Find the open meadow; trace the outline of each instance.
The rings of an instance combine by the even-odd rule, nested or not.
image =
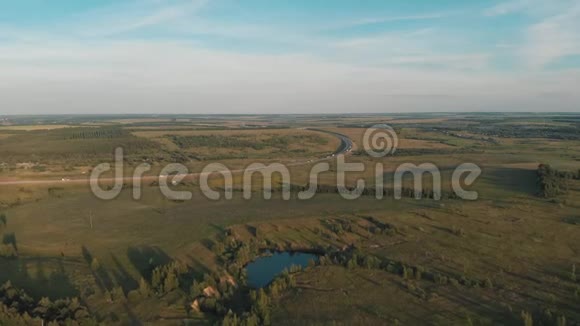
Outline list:
[[[0,325],[36,325],[38,320],[96,325],[195,325],[200,324],[345,325],[369,324],[400,325],[531,325],[580,325],[580,114],[521,115],[517,114],[392,114],[388,115],[204,116],[80,116],[14,117],[0,132],[0,285]],[[142,176],[142,198],[133,199],[133,182],[122,179],[122,190],[114,200],[101,200],[92,193],[87,181],[96,164],[113,162],[115,148],[123,147],[125,171],[129,177],[137,166],[146,162],[152,168]],[[306,252],[316,254],[317,259],[302,267],[289,267],[260,290],[248,286],[246,266],[270,252]],[[435,165],[441,173],[442,199],[433,198],[434,182],[431,173],[418,174],[424,185],[423,199],[414,199],[412,172],[404,175],[402,200],[393,197],[396,169],[405,163]],[[359,179],[374,190],[379,178],[387,190],[383,199],[365,192],[358,199],[346,200],[336,190],[339,158],[349,163],[363,163],[364,171],[346,173],[346,187],[354,187]],[[388,123],[398,134],[398,147],[392,155],[376,158],[365,152],[364,135],[368,127]],[[191,174],[182,181],[168,184],[171,190],[192,192],[191,200],[167,199],[161,192],[159,172],[169,163],[182,163]],[[228,189],[221,174],[209,175],[209,183],[222,197],[218,200],[207,199],[200,187],[200,172],[208,163],[221,163],[233,171],[232,199],[223,198]],[[253,175],[250,200],[243,197],[243,169],[252,163],[285,163],[292,179],[284,180],[280,174]],[[462,163],[474,163],[482,170],[473,185],[459,179],[464,188],[479,193],[474,201],[453,196],[452,174]],[[312,199],[298,199],[298,192],[310,186],[309,171],[316,163],[329,163],[329,170],[319,175],[319,189]],[[272,199],[262,198],[263,180],[271,181]],[[290,200],[285,200],[281,191],[288,182],[292,188]],[[103,185],[114,183],[116,176],[109,173]],[[382,163],[380,174],[374,169]]]

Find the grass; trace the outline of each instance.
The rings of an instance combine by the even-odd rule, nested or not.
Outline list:
[[[470,300],[484,302],[483,295],[471,293],[461,297],[456,295],[451,291],[442,290],[429,292],[432,296],[437,295],[436,299],[432,299],[427,302],[408,289],[409,285],[396,276],[383,271],[370,271],[366,270],[350,271],[341,267],[323,266],[308,272],[298,278],[298,289],[277,303],[272,322],[277,325],[308,324],[331,325],[331,324],[352,325],[388,324],[388,325],[434,324],[440,322],[444,324],[466,324],[468,315],[476,319],[479,312],[486,319],[491,320],[495,310],[496,303],[486,302],[487,306],[483,309],[470,304]],[[504,321],[501,315],[497,315],[496,321]],[[286,316],[296,316],[291,321]],[[306,307],[319,307],[316,309],[306,309]]]
[[[40,287],[44,279],[48,282],[49,278],[35,278],[34,268],[41,266],[49,274],[59,268],[69,277],[68,281],[76,287],[98,292],[86,298],[90,307],[95,308],[103,304],[104,289],[100,290],[98,279],[106,279],[110,289],[116,285],[129,286],[139,279],[144,271],[139,269],[140,264],[133,253],[154,250],[167,257],[178,257],[188,262],[199,270],[218,269],[211,252],[201,245],[203,239],[232,225],[247,223],[284,221],[290,217],[287,212],[292,211],[292,221],[302,218],[308,220],[314,216],[321,217],[331,214],[355,213],[367,209],[354,207],[334,196],[319,196],[317,200],[304,203],[295,201],[287,202],[278,200],[266,201],[258,199],[248,201],[238,198],[232,202],[213,202],[203,199],[182,203],[162,201],[154,189],[149,189],[142,203],[130,200],[130,194],[126,191],[119,200],[104,203],[89,194],[76,191],[61,198],[49,198],[7,210],[9,231],[17,235],[17,243],[20,255],[29,258],[25,267],[30,269],[30,279],[18,283],[26,289],[32,289],[34,294],[49,295],[51,287]],[[90,273],[89,264],[83,258],[83,247],[107,269],[106,277],[86,277]],[[385,203],[368,201],[367,206],[379,207]],[[52,258],[56,263],[43,263]],[[91,215],[94,227],[90,227]]]
[[[163,146],[188,153],[200,160],[221,160],[263,158],[286,159],[290,156],[295,157],[318,157],[327,155],[335,150],[338,146],[338,140],[332,136],[308,130],[272,129],[268,130],[223,130],[201,131],[197,130],[163,131],[141,131],[133,132],[136,136],[152,140]]]
[[[4,154],[2,159],[12,163],[21,162],[36,162],[49,163],[54,162],[59,164],[76,162],[80,164],[105,160],[110,161],[115,149],[120,146],[125,148],[126,155],[152,154],[157,148],[155,144],[145,139],[140,139],[128,133],[115,133],[110,128],[85,128],[72,128],[43,131],[33,131],[19,134],[4,140],[0,144],[0,152]],[[99,132],[104,133],[99,136]]]
[[[567,227],[558,217],[572,213],[570,209],[558,211],[543,203],[524,200],[513,200],[500,206],[485,202],[418,211],[396,216],[382,212],[371,212],[375,217],[396,225],[402,234],[394,238],[375,238],[357,243],[359,247],[378,256],[454,275],[465,275],[482,279],[491,278],[501,291],[485,289],[455,289],[451,286],[434,285],[430,282],[413,282],[412,288],[421,288],[431,295],[436,294],[436,299],[421,299],[413,296],[414,292],[404,280],[380,272],[361,270],[350,271],[340,267],[319,267],[302,275],[298,282],[326,291],[298,290],[279,302],[275,320],[283,324],[285,316],[300,316],[302,323],[331,324],[334,320],[347,323],[392,323],[395,318],[403,324],[434,322],[441,318],[444,323],[464,323],[466,317],[516,323],[519,310],[537,310],[544,306],[552,306],[549,298],[555,296],[555,305],[570,318],[578,318],[578,311],[566,304],[576,300],[569,288],[572,284],[566,274],[575,258],[574,252],[579,249],[574,239],[579,236],[580,229]],[[452,229],[464,229],[464,236],[457,236]],[[324,307],[314,312],[306,307]],[[516,314],[508,314],[508,307],[512,307]]]
[[[57,129],[70,128],[74,126],[68,125],[64,125],[50,124],[44,125],[40,124],[38,125],[24,125],[4,126],[0,126],[0,131],[4,130],[21,131],[28,131],[49,130],[53,130]]]
[[[498,144],[454,137],[434,130],[431,124],[459,125],[449,118],[400,119],[401,149],[413,150],[434,148],[443,151],[419,155],[398,155],[379,160],[364,155],[347,157],[347,161],[365,163],[366,172],[349,174],[349,183],[363,177],[370,184],[374,178],[373,165],[379,161],[385,165],[387,181],[398,164],[432,162],[441,168],[445,189],[450,188],[450,176],[456,166],[464,162],[475,162],[483,168],[483,174],[472,188],[480,193],[479,200],[472,202],[449,200],[439,202],[364,198],[350,202],[335,195],[319,195],[308,201],[274,199],[269,201],[257,198],[245,201],[238,192],[232,201],[209,201],[199,192],[195,181],[180,187],[194,190],[193,201],[175,202],[163,199],[156,187],[145,187],[143,200],[134,201],[128,188],[114,201],[98,201],[84,185],[20,186],[1,186],[0,202],[8,218],[7,232],[15,235],[19,256],[17,260],[0,260],[0,282],[9,278],[36,297],[80,295],[91,309],[99,312],[102,319],[114,324],[111,314],[115,314],[120,324],[134,316],[144,322],[176,324],[171,318],[186,318],[185,297],[177,292],[163,297],[122,303],[107,302],[106,291],[118,285],[131,290],[146,270],[150,260],[160,263],[175,259],[187,262],[196,272],[222,271],[223,266],[211,246],[227,228],[244,242],[255,238],[289,248],[340,247],[353,244],[365,253],[447,274],[493,281],[493,289],[456,287],[423,280],[410,281],[384,271],[360,269],[351,270],[338,266],[320,266],[298,275],[298,287],[276,300],[272,316],[274,324],[402,324],[463,324],[520,323],[520,310],[532,311],[538,321],[538,312],[548,308],[556,314],[565,314],[570,322],[580,320],[574,290],[580,283],[570,281],[571,264],[578,264],[579,238],[580,182],[574,180],[567,195],[552,201],[538,198],[535,170],[540,161],[570,171],[578,168],[579,141],[539,138],[521,139],[498,137]],[[59,130],[19,132],[0,141],[0,153],[10,161],[43,160],[49,157],[54,161],[48,172],[12,171],[21,176],[53,176],[65,172],[63,166],[71,164],[75,174],[91,165],[77,165],[60,155],[82,155],[81,163],[91,152],[97,157],[110,157],[109,149],[118,144],[135,144],[134,157],[160,155],[178,149],[201,155],[243,154],[267,162],[314,156],[335,148],[338,141],[331,136],[301,129],[231,130],[172,130],[122,131],[109,137],[88,137],[82,127]],[[337,123],[314,117],[304,117],[299,120],[350,136],[360,145],[363,128],[337,128]],[[397,234],[373,235],[365,226],[369,216],[397,227]],[[357,225],[354,231],[338,235],[324,225],[330,219],[348,220]],[[308,166],[291,167],[293,183],[302,184],[307,180]],[[256,123],[272,124],[265,118],[249,117],[238,120],[231,118],[218,120],[227,124]],[[340,124],[364,123],[382,118],[366,117],[336,119]],[[226,160],[231,168],[247,166],[252,160],[240,157]],[[105,271],[98,274],[91,270],[88,256],[97,258]],[[323,174],[322,181],[331,184],[336,179],[334,171]],[[193,314],[192,318],[200,322],[211,320],[210,316]],[[448,148],[471,148],[475,151],[443,152]],[[188,165],[197,172],[203,165],[201,161]],[[173,137],[182,137],[186,142],[180,146]]]

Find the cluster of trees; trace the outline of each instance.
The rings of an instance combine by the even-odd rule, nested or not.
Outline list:
[[[257,150],[262,149],[266,147],[267,140],[262,141],[245,139],[241,136],[206,135],[186,136],[177,136],[175,135],[170,138],[177,146],[183,149],[189,148],[202,147],[232,148],[242,149],[245,148],[251,148]],[[288,143],[278,140],[271,141],[276,144]]]
[[[174,261],[165,265],[159,266],[153,269],[149,281],[142,277],[139,282],[139,289],[129,292],[128,297],[140,297],[145,298],[153,296],[162,296],[173,291],[180,290],[186,293],[190,299],[198,301],[200,306],[201,311],[214,313],[222,316],[226,314],[228,310],[226,307],[234,296],[237,285],[233,278],[229,275],[223,276],[213,273],[213,274],[204,273],[200,278],[196,278],[194,271],[189,268],[186,264],[178,261]]]
[[[491,137],[479,136],[477,136],[466,134],[462,132],[444,132],[447,134],[454,137],[464,139],[480,141],[488,142],[494,144],[498,145],[499,141]]]
[[[160,294],[164,294],[180,288],[180,278],[184,278],[191,273],[186,265],[179,262],[173,262],[169,264],[164,266],[160,266],[154,269],[151,275],[151,287],[155,293]]]
[[[275,251],[279,251],[288,250],[287,246],[267,239],[259,240],[253,238],[248,241],[240,241],[231,230],[226,230],[221,240],[214,243],[212,249],[218,257],[220,263],[224,265],[227,271],[242,283],[245,283],[246,279],[245,271],[244,267],[252,261],[268,252]],[[324,253],[324,248],[313,248],[311,252]],[[328,225],[332,223],[341,223],[337,220],[329,220]],[[348,221],[343,221],[346,229],[350,228],[346,225],[352,222]],[[257,228],[252,231],[258,233]]]
[[[194,280],[190,287],[189,294],[190,298],[197,304],[200,311],[213,314],[222,317],[227,315],[233,306],[240,306],[233,303],[241,297],[237,294],[242,294],[241,289],[231,276],[227,274],[221,277],[216,274],[207,274],[206,272],[201,280]]]
[[[223,318],[222,325],[233,326],[246,326],[269,325],[271,324],[271,308],[272,300],[277,299],[286,291],[296,287],[296,281],[293,274],[301,270],[300,268],[295,268],[290,271],[286,270],[278,277],[270,283],[270,285],[264,289],[252,290],[249,292],[250,304],[249,308],[244,312],[238,315],[230,310],[228,312]]]
[[[484,151],[479,149],[471,148],[459,148],[445,149],[439,148],[435,149],[421,148],[404,148],[400,149],[397,149],[394,155],[397,156],[411,156],[434,155],[453,155],[470,153],[471,154],[484,153]],[[369,156],[367,152],[363,150],[364,151],[359,151],[353,152],[354,155],[363,156]]]
[[[21,162],[38,162],[36,169],[49,168],[53,166],[77,166],[94,165],[98,162],[109,161],[115,148],[122,146],[125,151],[125,157],[127,161],[132,160],[136,163],[140,163],[146,160],[153,159],[159,162],[159,158],[168,160],[169,152],[159,149],[159,145],[151,140],[135,136],[129,132],[120,128],[102,127],[104,128],[65,128],[53,130],[32,131],[28,133],[7,138],[2,144],[3,150],[3,160],[12,167]]]
[[[371,226],[369,229],[370,232],[374,234],[393,235],[398,232],[397,228],[395,226],[388,223],[383,222],[375,218],[375,217],[370,216],[365,218],[370,224],[371,222]]]
[[[336,194],[340,193],[340,189],[336,186],[330,185],[317,185],[316,190],[316,194],[323,194],[327,193]],[[360,196],[377,196],[378,190],[374,187],[366,187],[360,191]],[[416,198],[415,189],[402,187],[401,192],[401,196],[405,198]],[[428,199],[434,199],[434,190],[426,188],[421,191],[421,198]],[[310,185],[291,185],[291,192],[298,192],[307,191],[310,187]],[[382,191],[383,198],[394,197],[394,189],[385,186]],[[441,191],[441,199],[458,199],[457,195],[453,192],[447,192]],[[346,190],[350,192],[357,190],[356,187],[350,186],[345,186]]]
[[[525,126],[521,125],[502,125],[494,124],[491,120],[492,124],[487,123],[483,123],[479,125],[471,125],[469,131],[471,133],[476,133],[490,137],[513,138],[542,138],[566,140],[580,140],[580,131],[578,127],[574,126],[567,127],[563,126],[545,126],[529,125]],[[458,132],[462,132],[462,129],[454,129]],[[446,130],[453,130],[453,129],[447,128]],[[443,128],[434,128],[438,130]]]
[[[542,325],[567,326],[567,321],[566,316],[557,313],[548,308],[546,308],[534,314],[525,310],[520,313],[521,320],[524,326],[532,326],[536,323]]]
[[[90,261],[90,267],[94,275],[97,280],[104,281],[104,287],[107,288],[105,292],[106,297],[108,297],[110,301],[115,302],[119,301],[123,301],[127,298],[125,292],[121,286],[113,286],[112,282],[108,278],[107,272],[96,257],[93,257]],[[90,254],[87,253],[85,259],[90,258]]]
[[[352,221],[348,220],[338,219],[327,219],[323,221],[323,222],[329,230],[333,232],[337,235],[342,235],[346,233],[346,232],[351,233],[353,232],[353,226],[354,228]]]
[[[69,130],[59,130],[58,132],[63,134],[64,138],[68,140],[74,140],[81,139],[79,140],[90,139],[111,139],[125,137],[132,135],[127,131],[121,128],[115,127],[101,127],[99,128],[77,128]]]
[[[126,297],[122,287],[116,287],[107,292],[113,302],[122,302],[127,299],[133,302],[137,302],[141,299],[155,297],[161,297],[169,293],[177,291],[186,295],[190,302],[195,302],[198,310],[206,313],[210,313],[221,317],[226,316],[232,305],[233,299],[237,292],[238,286],[232,277],[228,275],[220,277],[217,273],[208,274],[204,273],[199,279],[191,268],[182,262],[176,261],[172,261],[167,264],[155,267],[151,272],[150,277],[143,277],[139,280],[137,288],[128,292]],[[97,260],[93,259],[91,266],[92,270],[97,270],[101,268]],[[190,311],[193,307],[188,304],[186,308]]]
[[[319,258],[319,265],[339,265],[350,269],[361,268],[382,270],[390,273],[399,275],[407,280],[427,280],[438,284],[445,285],[463,286],[477,288],[493,288],[494,285],[491,279],[480,280],[463,275],[447,275],[442,273],[431,271],[420,266],[412,266],[396,261],[377,257],[363,252],[352,246],[344,250],[338,250],[330,251],[325,255]]]
[[[272,135],[266,138],[249,138],[243,135],[234,135],[230,136],[218,135],[206,135],[184,136],[172,135],[169,139],[179,147],[183,149],[199,147],[228,148],[234,148],[239,149],[250,148],[256,150],[261,150],[270,147],[285,150],[290,144],[299,143],[326,144],[327,140],[319,136],[311,135]]]
[[[393,225],[381,221],[371,216],[362,218],[368,222],[366,225],[355,223],[351,220],[345,219],[324,219],[322,222],[326,229],[333,233],[340,238],[347,233],[359,233],[364,230],[373,235],[394,235],[400,231]],[[318,235],[327,239],[331,239],[333,238],[332,234],[326,232],[318,228],[314,228],[313,232]],[[326,248],[316,247],[311,250],[308,250],[317,253],[322,253],[326,252]],[[328,249],[332,251],[332,248]]]
[[[7,217],[4,213],[0,213],[0,238],[2,241],[0,244],[0,258],[14,258],[18,257],[18,253],[16,243],[16,238],[14,233],[7,233],[6,230],[8,221]]]
[[[223,276],[205,274],[202,280],[194,280],[190,289],[190,297],[197,302],[201,311],[215,314],[223,318],[222,325],[238,326],[269,325],[272,300],[278,298],[286,291],[297,286],[294,274],[303,270],[298,266],[293,266],[290,270],[286,270],[265,288],[256,290],[250,289],[246,284],[247,279],[245,265],[261,255],[266,247],[270,248],[274,245],[267,241],[259,242],[253,239],[246,242],[239,240],[232,230],[226,230],[221,239],[214,243],[212,249],[218,256],[222,264],[226,267],[227,273]],[[241,297],[246,298],[241,305],[239,301]],[[234,275],[239,283],[236,283],[231,275]]]
[[[124,290],[121,286],[113,287],[107,290],[106,294],[113,302],[129,300],[133,301],[154,296],[162,296],[176,290],[183,290],[187,293],[189,286],[194,279],[194,272],[184,263],[177,261],[173,261],[165,265],[158,266],[152,269],[150,275],[140,278],[137,288]],[[102,275],[104,270],[97,258],[92,258],[90,265],[92,271],[98,275]]]
[[[222,240],[215,243],[213,247],[214,252],[217,254],[221,262],[226,268],[226,270],[244,282],[245,278],[244,272],[244,266],[248,263],[253,260],[261,254],[261,248],[265,247],[268,243],[260,243],[253,239],[247,242],[241,241],[229,230],[224,235]]]
[[[552,198],[564,194],[568,191],[568,184],[571,179],[580,179],[580,169],[577,174],[571,173],[572,172],[559,171],[546,164],[540,164],[537,171],[538,180],[538,184],[540,188],[540,196],[547,198]]]
[[[50,325],[66,324],[67,325],[97,325],[96,321],[91,317],[87,308],[82,304],[78,298],[66,299],[61,299],[53,301],[47,298],[43,298],[37,302],[22,290],[14,287],[10,281],[0,287],[0,325],[19,325],[42,324],[46,321]]]

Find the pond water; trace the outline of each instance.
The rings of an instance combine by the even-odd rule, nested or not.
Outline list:
[[[246,267],[248,279],[248,285],[254,288],[262,288],[266,286],[286,269],[290,269],[293,265],[305,267],[307,266],[310,260],[318,261],[318,256],[314,254],[293,252],[275,252],[270,254],[267,256],[261,257],[250,263]]]

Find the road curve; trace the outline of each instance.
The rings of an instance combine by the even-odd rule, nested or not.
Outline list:
[[[340,139],[341,142],[338,148],[331,154],[323,158],[285,164],[291,167],[306,165],[331,159],[338,155],[345,155],[351,152],[353,144],[352,140],[346,135],[321,129],[311,128],[302,128],[302,129],[320,132],[332,135]],[[89,184],[89,178],[84,178],[82,179],[62,179],[58,180],[54,179],[38,180],[0,180],[0,185],[40,185],[63,184]],[[126,182],[133,182],[133,177],[112,177],[110,178],[100,178],[98,182],[110,183],[119,181]],[[184,177],[184,180],[188,179],[192,179],[197,177],[209,175],[220,172],[198,173],[200,172],[183,175],[179,175]],[[141,182],[151,182],[158,181],[163,176],[141,176]],[[247,170],[245,169],[240,169],[236,170],[230,170],[231,174],[241,173]],[[267,169],[267,165],[266,168],[262,168],[252,169],[255,171]]]
[[[333,155],[337,155],[346,154],[350,152],[352,150],[353,144],[352,140],[347,136],[346,135],[335,132],[324,130],[322,129],[310,128],[305,129],[308,130],[320,132],[329,134],[334,136],[338,138],[341,142],[341,143],[337,149],[333,154]]]

